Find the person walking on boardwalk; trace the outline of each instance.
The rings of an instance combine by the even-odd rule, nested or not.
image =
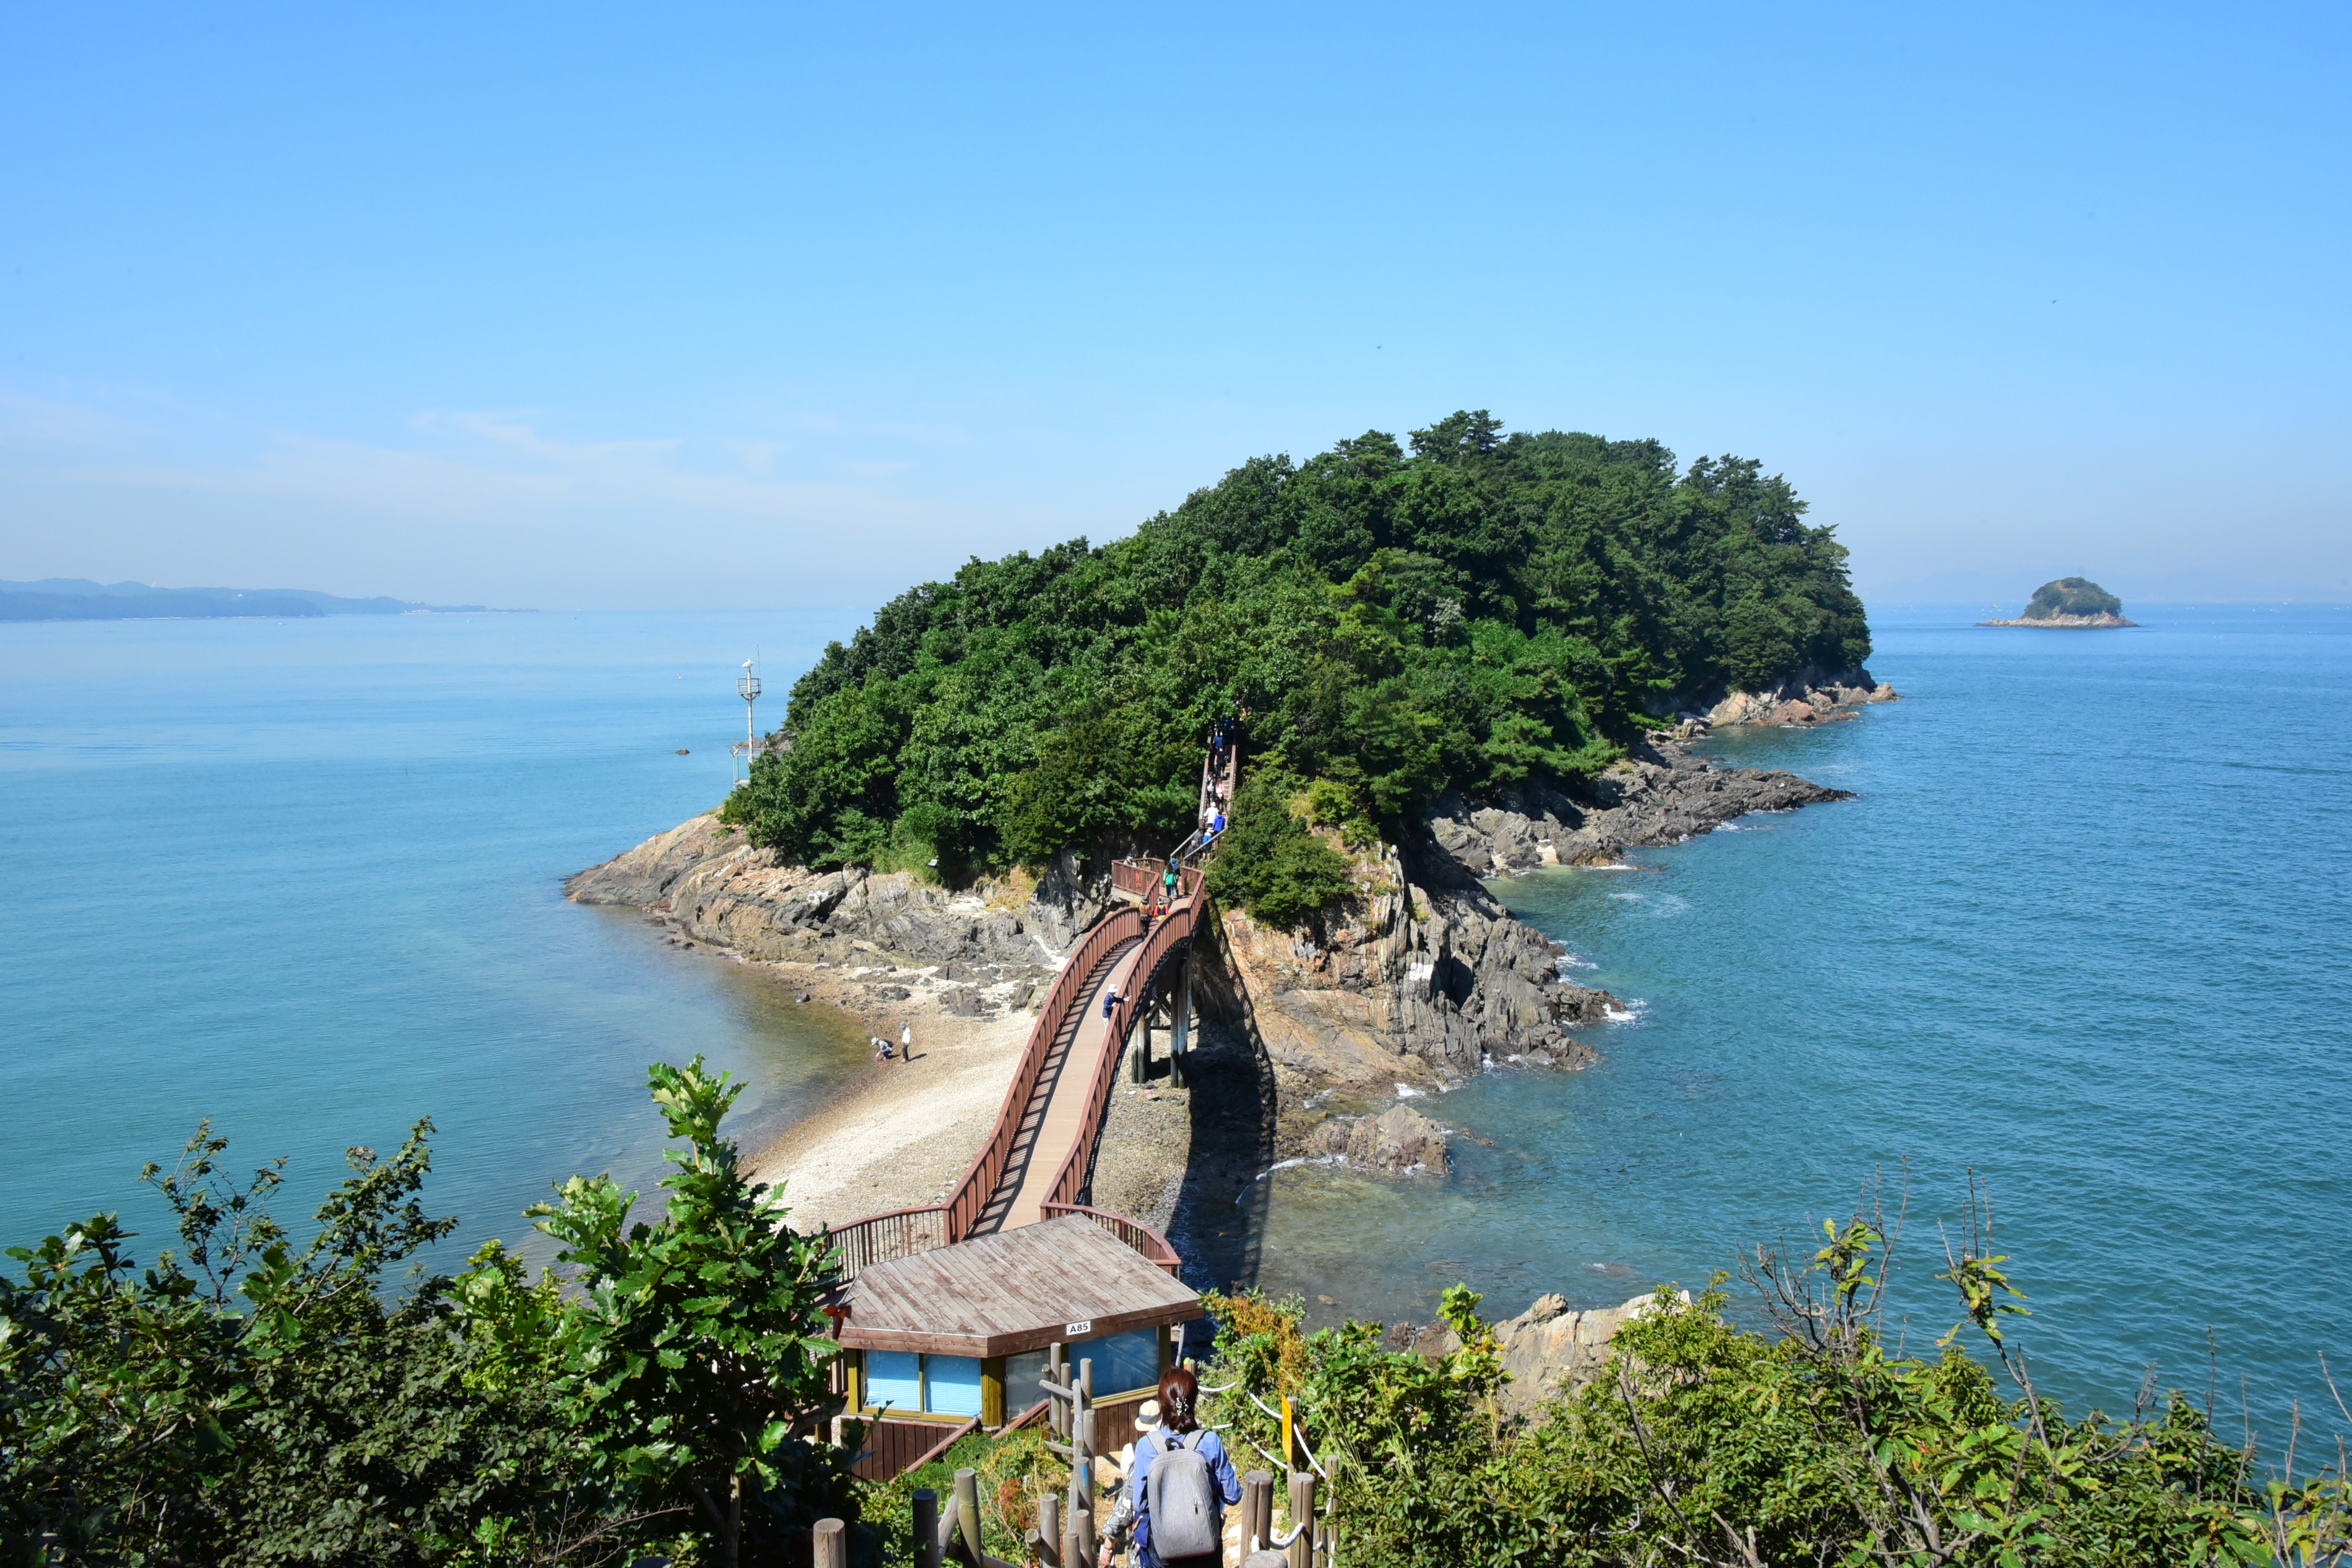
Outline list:
[[[1137,1568],[1219,1568],[1223,1552],[1223,1510],[1241,1501],[1241,1481],[1219,1434],[1200,1429],[1196,1415],[1198,1387],[1194,1373],[1181,1364],[1163,1374],[1158,1389],[1160,1423],[1137,1441],[1121,1513],[1131,1513]]]
[[[1107,987],[1104,994],[1103,1016],[1106,1020],[1112,1019],[1120,994],[1115,984]]]

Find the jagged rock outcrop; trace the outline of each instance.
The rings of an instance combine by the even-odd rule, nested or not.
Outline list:
[[[1851,798],[1850,793],[1825,787],[1782,771],[1735,768],[1695,755],[1681,742],[1647,743],[1570,795],[1532,782],[1475,804],[1450,792],[1433,807],[1426,823],[1431,838],[1472,876],[1491,877],[1550,865],[1614,861],[1625,848],[1682,842],[1744,815]]]
[[[1248,1017],[1275,1065],[1318,1080],[1369,1084],[1393,1079],[1401,1060],[1418,1064],[1443,1082],[1458,1081],[1496,1060],[1585,1066],[1597,1053],[1567,1031],[1604,1021],[1615,1001],[1608,993],[1573,984],[1559,970],[1564,949],[1515,919],[1447,854],[1425,840],[1405,849],[1384,845],[1380,859],[1367,863],[1363,892],[1352,907],[1315,931],[1270,931],[1239,911],[1222,911],[1222,960],[1201,966],[1211,1006]]]
[[[1514,1413],[1531,1415],[1544,1402],[1594,1382],[1606,1367],[1616,1331],[1656,1305],[1654,1293],[1637,1297],[1615,1308],[1571,1310],[1564,1296],[1546,1293],[1518,1317],[1493,1324],[1505,1370],[1511,1375],[1500,1396],[1505,1408]],[[1460,1341],[1451,1329],[1439,1322],[1416,1331],[1411,1339],[1412,1348],[1432,1358],[1460,1349]],[[1692,1303],[1689,1291],[1682,1290],[1674,1298],[1685,1307]]]
[[[948,981],[1031,984],[1052,971],[1074,931],[1093,919],[1088,892],[1058,870],[1024,899],[1006,886],[954,893],[925,886],[906,873],[876,874],[855,868],[823,873],[782,864],[708,814],[656,837],[608,862],[578,874],[566,883],[567,896],[580,902],[635,905],[666,917],[684,937],[731,949],[753,960],[844,963],[878,958],[939,971]]]
[[[1876,681],[1865,668],[1858,666],[1846,670],[1802,669],[1770,689],[1722,692],[1671,704],[1658,711],[1661,717],[1677,713],[1683,721],[1675,733],[1687,740],[1712,726],[1737,725],[1806,726],[1853,718],[1859,706],[1900,700],[1893,686]]]
[[[1451,1170],[1448,1130],[1406,1105],[1400,1104],[1378,1115],[1331,1118],[1318,1124],[1309,1134],[1306,1145],[1310,1155],[1342,1159],[1351,1166],[1390,1176],[1421,1173],[1444,1174]]]

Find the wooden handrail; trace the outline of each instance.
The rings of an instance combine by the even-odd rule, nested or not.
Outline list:
[[[901,1474],[915,1470],[938,1460],[958,1441],[981,1428],[981,1418],[975,1415],[950,1431],[946,1437],[908,1465]]]
[[[1048,1397],[1038,1401],[1020,1415],[1008,1422],[1000,1431],[1008,1434],[1032,1426],[1046,1415],[1052,1408],[1052,1399]]]
[[[1122,942],[1141,934],[1142,916],[1133,909],[1114,910],[1092,928],[1060,971],[1025,1044],[1022,1061],[1009,1087],[992,1135],[948,1200],[950,1242],[965,1240],[992,1197],[1045,1065],[1073,1008],[1084,1005],[1077,993],[1105,956]]]
[[[862,1218],[829,1230],[827,1238],[841,1253],[840,1279],[846,1283],[866,1268],[948,1245],[945,1205],[936,1205],[896,1210]],[[933,1227],[919,1226],[918,1216],[942,1216]],[[932,1234],[920,1236],[926,1228]]]
[[[1108,1047],[1099,1057],[1093,1081],[1088,1085],[1086,1114],[1077,1139],[1043,1201],[1076,1206],[1091,1176],[1095,1144],[1100,1134],[1121,1051]],[[1149,978],[1171,949],[1191,937],[1202,900],[1198,893],[1179,902],[1153,929],[1130,973]],[[1141,998],[1139,992],[1118,998],[1110,1025],[1110,1038],[1113,1043],[1125,1041]]]

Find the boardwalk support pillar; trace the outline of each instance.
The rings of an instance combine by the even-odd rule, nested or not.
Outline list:
[[[1170,1044],[1171,1079],[1174,1086],[1184,1087],[1188,1080],[1186,1057],[1190,1049],[1192,993],[1192,958],[1189,951],[1180,966],[1172,1003],[1172,1018]]]

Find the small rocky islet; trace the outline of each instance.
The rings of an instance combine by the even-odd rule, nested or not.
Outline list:
[[[2139,624],[2123,616],[2121,600],[2094,582],[2081,576],[2069,576],[2043,584],[2034,594],[2019,618],[1991,619],[1978,623],[1981,626],[2058,629],[2096,629],[2134,626]]]

